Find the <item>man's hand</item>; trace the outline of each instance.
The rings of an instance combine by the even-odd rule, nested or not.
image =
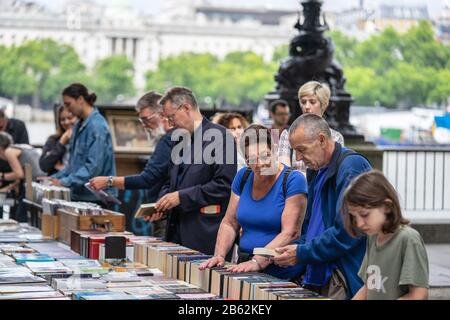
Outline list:
[[[91,179],[89,182],[91,188],[97,191],[107,189],[109,177],[98,177]]]
[[[153,222],[162,220],[164,218],[165,214],[164,212],[158,212],[152,215],[153,216],[148,216],[144,217],[144,220],[148,222]]]
[[[175,193],[170,193],[164,196],[156,203],[155,207],[158,211],[159,212],[166,212],[180,205],[180,199],[179,192],[173,192]]]
[[[51,181],[52,185],[57,186],[62,186],[61,182],[59,181],[61,180],[55,179],[51,179]]]
[[[275,265],[285,268],[296,265],[298,263],[297,258],[297,245],[291,245],[275,249],[278,254],[279,252],[280,256],[272,258],[273,261]]]
[[[218,267],[223,267],[225,264],[225,259],[221,256],[215,256],[206,261],[202,263],[199,267],[200,270],[204,270],[209,268]]]

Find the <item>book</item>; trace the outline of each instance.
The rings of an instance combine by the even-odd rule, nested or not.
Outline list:
[[[121,205],[122,203],[121,201],[111,194],[104,190],[100,190],[98,191],[93,189],[90,185],[90,183],[86,183],[85,186],[96,198],[104,204],[106,205],[113,204]]]
[[[32,253],[28,254],[16,253],[18,254],[13,254],[12,256],[18,264],[29,262],[52,262],[56,260],[48,255],[37,253]]]
[[[23,292],[4,295],[0,295],[0,300],[23,300],[25,299],[30,300],[39,299],[58,298],[62,298],[65,296],[59,292],[55,291],[45,291],[43,292]]]
[[[262,257],[271,258],[276,257],[280,255],[280,254],[275,251],[275,249],[263,248],[254,248],[253,253],[255,255],[264,256]]]
[[[200,294],[192,293],[188,293],[186,294],[177,294],[178,297],[182,300],[218,300],[219,297],[213,294],[209,293],[198,293]]]
[[[25,265],[27,267],[34,273],[36,274],[53,273],[72,273],[70,268],[64,265],[60,262],[54,261],[50,262],[26,262]]]
[[[0,251],[5,254],[7,255],[11,255],[15,253],[34,253],[37,251],[31,248],[21,246],[13,245],[9,244],[11,245],[1,245],[0,247]]]
[[[101,265],[97,260],[89,259],[58,259],[59,262],[70,268],[77,268],[96,267],[100,267]]]
[[[83,279],[71,277],[67,279],[53,279],[52,283],[52,287],[56,290],[84,290],[84,291],[92,289],[106,289],[107,287],[106,282],[102,280],[98,279]]]
[[[156,203],[151,203],[147,204],[142,204],[137,211],[136,210],[135,216],[136,220],[138,218],[150,217],[157,213],[157,211],[155,207]]]
[[[96,301],[101,300],[115,301],[120,300],[137,300],[137,297],[134,296],[123,292],[108,292],[108,293],[96,295],[83,295],[79,298],[82,300],[92,300]]]
[[[0,285],[19,285],[38,284],[45,284],[47,281],[43,278],[32,275],[25,275],[19,274],[21,275],[5,276],[0,276]]]
[[[144,297],[140,298],[140,300],[180,300],[180,297],[176,295],[171,293],[166,293],[168,294],[154,294],[148,295]]]
[[[53,288],[47,285],[35,285],[11,286],[4,285],[0,286],[0,296],[3,295],[19,293],[36,292],[50,292],[55,291]]]

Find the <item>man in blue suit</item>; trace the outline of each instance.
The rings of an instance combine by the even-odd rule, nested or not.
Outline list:
[[[237,170],[236,147],[233,137],[221,126],[214,124],[202,116],[195,96],[191,90],[183,87],[176,87],[169,90],[161,100],[165,117],[176,129],[172,135],[172,141],[181,141],[173,147],[169,172],[170,179],[162,188],[156,207],[160,213],[152,218],[155,220],[161,219],[165,213],[169,213],[168,217],[167,240],[174,242],[206,254],[214,254],[215,244],[219,227],[226,211],[231,193],[231,185]]]
[[[296,120],[290,128],[290,144],[296,151],[298,161],[303,160],[308,169],[308,202],[306,215],[302,228],[301,237],[298,244],[276,249],[281,255],[274,259],[275,264],[283,267],[298,264],[302,266],[302,283],[304,287],[335,299],[347,299],[353,297],[363,284],[358,276],[358,272],[365,252],[366,237],[353,238],[344,230],[341,214],[341,208],[344,191],[353,178],[364,172],[371,170],[370,163],[361,155],[334,142],[327,122],[319,116],[312,114],[305,114]]]

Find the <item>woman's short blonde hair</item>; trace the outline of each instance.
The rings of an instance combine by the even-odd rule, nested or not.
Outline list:
[[[331,95],[330,87],[326,84],[315,81],[310,81],[303,85],[299,90],[298,95],[300,101],[302,97],[309,95],[314,95],[319,101],[321,105],[322,112],[324,113],[328,107]]]

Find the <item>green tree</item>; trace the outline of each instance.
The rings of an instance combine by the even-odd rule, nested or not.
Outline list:
[[[15,103],[18,103],[21,97],[32,94],[34,90],[34,80],[26,71],[26,67],[22,60],[18,58],[18,48],[14,47],[8,48],[4,47],[0,47],[0,55],[3,59],[0,59],[0,92],[1,94],[12,98]]]
[[[151,71],[147,73],[147,89],[155,89],[162,92],[171,87],[180,85],[188,87],[195,91],[199,99],[203,99],[207,97],[211,97],[215,95],[214,87],[214,83],[219,75],[217,68],[219,61],[216,57],[210,54],[201,54],[185,53],[178,56],[162,59],[159,63],[157,71]]]
[[[368,39],[358,44],[355,48],[355,52],[353,66],[363,66],[372,68],[376,71],[377,75],[381,75],[386,71],[392,68],[399,62],[403,60],[404,53],[402,51],[402,40],[401,35],[392,28],[386,28],[381,34],[372,36]]]
[[[332,31],[327,34],[332,38],[334,45],[334,59],[338,62],[345,67],[350,67],[354,65],[354,60],[356,47],[358,43],[356,39],[347,36],[339,31]]]
[[[405,61],[418,67],[432,67],[438,69],[449,67],[447,64],[450,60],[450,47],[436,41],[434,32],[431,23],[427,21],[421,21],[418,26],[412,28],[403,36],[402,43]]]
[[[26,74],[30,76],[33,82],[32,107],[40,107],[42,99],[52,100],[56,98],[61,88],[55,88],[54,84],[56,80],[49,80],[53,78],[60,79],[63,74],[65,78],[69,73],[72,77],[84,71],[84,67],[81,63],[77,55],[72,47],[67,45],[61,45],[50,39],[45,39],[41,40],[33,40],[28,42],[17,48],[16,56],[18,59],[17,63],[22,64],[21,68],[24,68]],[[50,86],[46,86],[50,81]]]
[[[164,91],[170,87],[180,85],[191,88],[196,94],[200,102],[203,103],[210,99],[213,101],[226,101],[234,105],[240,105],[243,101],[256,102],[261,100],[264,96],[273,86],[273,74],[276,69],[276,63],[265,63],[262,58],[254,53],[248,52],[234,52],[227,55],[222,61],[210,54],[200,54],[186,53],[175,57],[171,57],[161,60],[156,71],[151,71],[147,73],[147,90],[153,90]]]
[[[99,102],[106,103],[111,103],[118,102],[120,97],[126,98],[134,96],[136,92],[134,85],[134,67],[132,62],[124,55],[117,55],[97,61],[93,73],[91,86],[97,94],[99,98]]]
[[[380,100],[382,93],[380,92],[375,80],[376,78],[376,74],[374,70],[370,68],[364,67],[355,67],[351,68],[345,68],[345,75],[347,79],[347,89],[352,95],[355,100],[355,104],[369,106],[374,105],[375,102]]]
[[[289,56],[289,47],[287,44],[278,47],[275,49],[272,60],[273,62],[278,63],[284,59]]]

